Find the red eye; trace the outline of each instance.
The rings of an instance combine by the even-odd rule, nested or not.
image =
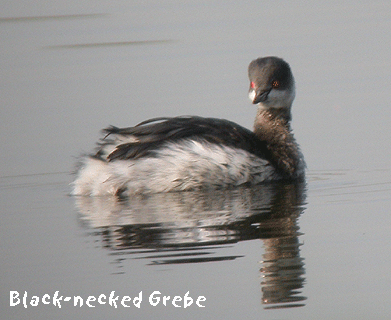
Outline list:
[[[250,86],[250,87],[254,89],[255,87],[255,83],[251,81]]]
[[[272,83],[272,87],[275,88],[279,88],[280,86],[280,84],[278,80],[274,80]]]

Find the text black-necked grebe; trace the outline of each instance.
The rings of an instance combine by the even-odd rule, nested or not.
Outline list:
[[[253,132],[233,122],[220,119],[191,116],[168,118],[157,118],[145,121],[133,127],[125,128],[110,127],[104,130],[106,136],[99,144],[96,154],[84,157],[81,161],[73,187],[72,194],[93,196],[108,195],[130,195],[138,193],[150,193],[226,187],[280,180],[298,180],[304,178],[305,166],[303,157],[291,131],[290,125],[291,115],[291,106],[295,96],[295,88],[294,79],[289,66],[284,60],[276,57],[266,57],[253,60],[248,69],[250,83],[249,96],[253,103],[258,105],[258,111],[255,119]]]

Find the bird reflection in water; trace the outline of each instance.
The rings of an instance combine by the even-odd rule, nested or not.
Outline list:
[[[300,295],[305,282],[304,260],[300,255],[299,228],[298,219],[304,210],[305,192],[306,188],[305,183],[289,183],[283,182],[253,187],[243,187],[230,190],[197,191],[144,195],[139,195],[129,199],[118,199],[114,197],[75,197],[76,205],[80,214],[80,221],[95,234],[101,234],[106,248],[121,261],[130,256],[149,260],[149,265],[160,265],[233,260],[242,257],[233,255],[216,255],[217,248],[223,248],[230,244],[248,240],[261,239],[264,245],[264,252],[260,271],[261,275],[262,301],[266,308],[303,307],[306,297]]]

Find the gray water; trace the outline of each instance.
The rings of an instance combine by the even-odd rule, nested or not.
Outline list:
[[[330,1],[304,4],[296,2],[150,1],[139,2],[57,1],[49,3],[4,2],[0,15],[0,117],[1,121],[0,186],[0,315],[1,319],[121,319],[125,318],[196,319],[389,319],[391,315],[391,240],[390,235],[391,177],[390,124],[391,50],[391,4],[384,2]],[[251,129],[255,109],[248,100],[247,65],[253,58],[274,54],[289,62],[296,79],[297,93],[293,108],[293,128],[308,165],[306,184],[281,184],[206,193],[186,193],[135,198],[122,203],[111,199],[84,199],[68,197],[76,156],[92,149],[101,129],[109,125],[130,126],[151,117],[194,114],[229,119]],[[192,306],[177,308],[172,305],[173,296],[184,297],[187,292],[194,299]],[[148,298],[155,291],[171,298],[166,305],[152,306]],[[61,301],[61,308],[52,304],[56,292],[71,301]],[[20,304],[11,307],[10,292],[19,293]],[[118,297],[117,308],[108,304],[112,291]],[[84,306],[73,306],[74,296],[81,296]],[[142,299],[139,309],[132,304],[141,291]],[[120,302],[123,296],[131,297],[126,309]],[[29,305],[34,295],[40,298],[38,306]],[[51,304],[45,306],[41,299],[46,293]],[[89,296],[97,298],[89,308],[86,303]],[[99,304],[99,295],[105,295],[107,304]],[[26,291],[27,309],[23,305],[23,296]],[[195,302],[200,295],[200,306]]]

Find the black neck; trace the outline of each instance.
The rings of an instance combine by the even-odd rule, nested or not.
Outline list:
[[[282,108],[268,108],[268,109],[259,107],[254,124],[254,132],[260,139],[265,139],[265,135],[274,135],[277,133],[274,131],[286,131],[290,132],[290,128],[291,114],[290,109]]]
[[[272,161],[283,175],[287,177],[293,177],[298,167],[300,160],[300,152],[291,131],[290,124],[290,110],[284,109],[271,109],[259,108],[254,125],[254,133],[259,139],[266,142],[268,150],[271,153]]]

